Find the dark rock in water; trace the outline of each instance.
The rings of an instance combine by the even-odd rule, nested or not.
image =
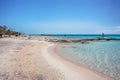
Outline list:
[[[44,76],[41,74],[36,75],[35,78],[34,76],[32,80],[46,80]]]
[[[0,80],[13,80],[12,76],[8,73],[0,73]]]
[[[81,44],[89,44],[89,42],[85,41],[81,41]]]
[[[71,42],[81,42],[81,38],[79,41],[79,39],[77,40],[71,40]]]
[[[66,40],[60,40],[60,42],[69,42]]]

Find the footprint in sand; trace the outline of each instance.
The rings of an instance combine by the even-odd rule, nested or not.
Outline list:
[[[0,80],[13,80],[13,78],[11,74],[7,72],[8,73],[0,73]]]
[[[31,79],[34,80],[46,80],[44,76],[42,74],[38,74],[36,75]]]

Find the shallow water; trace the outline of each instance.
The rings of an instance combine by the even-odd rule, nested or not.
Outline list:
[[[113,80],[120,80],[120,41],[102,41],[100,42],[92,42],[88,44],[72,43],[66,44],[61,46],[56,50],[58,51],[64,56],[69,59],[73,61],[81,64],[85,66],[90,68],[91,69],[95,70],[109,76],[113,78]]]

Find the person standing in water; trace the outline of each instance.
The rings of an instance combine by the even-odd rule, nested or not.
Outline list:
[[[102,38],[104,38],[104,33],[102,33]]]

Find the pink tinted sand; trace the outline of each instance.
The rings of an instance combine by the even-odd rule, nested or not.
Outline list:
[[[55,49],[56,47],[54,43],[50,43],[45,41],[32,40],[16,39],[8,38],[10,39],[1,39],[0,42],[4,42],[10,43],[8,47],[8,44],[7,43],[5,48],[3,45],[0,49],[5,52],[0,54],[0,75],[5,75],[4,77],[0,76],[0,79],[5,80],[3,79],[6,75],[7,78],[9,75],[10,79],[11,80],[37,80],[42,78],[42,80],[111,80],[110,78],[100,74],[96,72],[86,68],[80,65],[76,65],[76,63],[71,62],[68,60],[62,57]],[[44,78],[40,77],[43,76]]]

